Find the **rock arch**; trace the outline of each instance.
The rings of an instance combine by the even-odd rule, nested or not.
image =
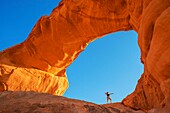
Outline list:
[[[134,92],[125,98],[122,103],[136,109],[143,109],[147,110],[156,107],[165,107],[169,105],[170,95],[170,58],[169,60],[170,54],[170,43],[169,39],[170,35],[170,19],[170,1],[168,0],[128,0],[63,0],[58,7],[53,10],[50,16],[43,16],[39,20],[26,40],[22,43],[8,49],[7,49],[0,53],[0,72],[1,77],[0,82],[7,85],[9,90],[24,90],[28,91],[31,90],[41,92],[45,92],[57,95],[62,95],[68,87],[68,83],[65,70],[84,49],[92,41],[106,34],[122,30],[135,30],[138,34],[139,45],[141,50],[141,61],[144,65],[144,72],[139,81]]]

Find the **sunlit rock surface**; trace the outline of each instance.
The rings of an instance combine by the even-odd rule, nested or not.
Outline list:
[[[134,92],[125,98],[122,102],[126,105],[135,109],[150,110],[153,112],[157,113],[157,110],[166,111],[170,106],[170,26],[170,0],[63,0],[58,7],[53,10],[50,16],[44,16],[39,20],[26,40],[22,43],[1,52],[0,55],[0,90],[20,90],[44,92],[58,95],[62,95],[68,87],[67,76],[66,78],[65,70],[85,48],[88,44],[96,39],[101,37],[106,34],[122,30],[135,30],[138,34],[138,41],[141,52],[141,61],[144,65],[144,72],[139,81]]]
[[[54,76],[53,74],[43,71],[42,71],[32,68],[17,67],[4,65],[0,65],[0,84],[0,89],[1,91],[5,90],[9,90],[20,91],[20,90],[27,91],[46,92],[51,93],[51,94],[60,95],[64,94],[64,90],[67,88],[67,84],[68,82],[66,78],[61,76]]]
[[[10,92],[5,91],[0,93],[0,112],[3,113],[36,113],[34,112],[39,113],[144,113],[143,111],[139,110],[134,110],[131,108],[127,107],[120,103],[108,104],[103,105],[99,105],[92,103],[79,100],[65,98],[65,97],[50,95],[50,94],[31,92]]]

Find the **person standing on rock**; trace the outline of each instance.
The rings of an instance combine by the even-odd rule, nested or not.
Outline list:
[[[114,94],[112,93],[107,92],[105,93],[107,97],[107,104],[110,99],[110,103],[112,103],[112,99],[110,97],[111,94]]]

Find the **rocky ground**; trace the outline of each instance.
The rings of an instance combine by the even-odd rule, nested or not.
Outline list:
[[[14,91],[5,91],[0,93],[0,113],[146,113],[140,110],[134,110],[130,108],[125,106],[121,103],[106,104],[100,105],[89,102],[84,101],[80,100],[70,99],[65,97],[59,96],[55,96],[50,94],[33,92],[18,91],[12,92]]]

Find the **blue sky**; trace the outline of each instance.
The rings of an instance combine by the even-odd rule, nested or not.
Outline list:
[[[65,96],[70,98],[74,98],[91,102],[102,104],[106,103],[106,97],[104,93],[107,91],[115,93],[111,96],[114,102],[119,102],[125,97],[129,94],[134,91],[137,82],[141,75],[143,71],[143,66],[140,62],[140,51],[137,42],[137,33],[133,31],[129,31],[127,32],[120,32],[109,34],[89,44],[86,48],[73,63],[69,66],[67,70],[66,69],[70,85],[69,88],[64,95]],[[44,15],[49,15],[52,10],[56,7],[60,0],[0,0],[0,16],[1,14],[0,23],[0,51],[1,51],[16,44],[20,43],[25,40],[35,24],[40,17]]]

